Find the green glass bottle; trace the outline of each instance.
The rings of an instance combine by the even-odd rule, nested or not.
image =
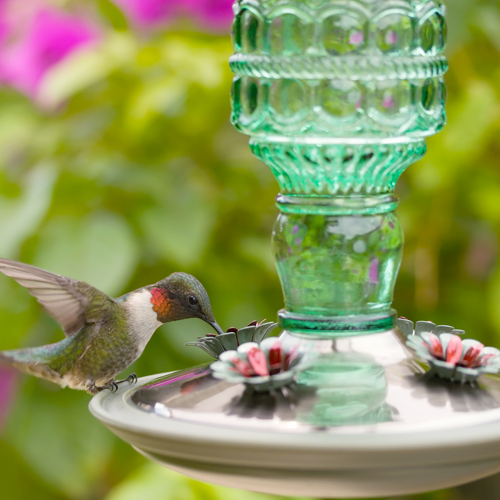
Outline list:
[[[229,61],[235,75],[232,90],[232,122],[239,131],[249,135],[251,151],[270,167],[280,186],[277,204],[280,211],[273,233],[274,249],[286,307],[278,313],[281,326],[293,333],[332,337],[379,331],[394,327],[395,312],[391,307],[394,286],[401,260],[403,236],[395,210],[398,199],[392,194],[402,171],[425,154],[425,137],[439,131],[445,123],[445,88],[443,78],[448,63],[442,53],[445,44],[446,28],[443,4],[435,0],[237,0],[234,5],[233,39],[235,53]]]

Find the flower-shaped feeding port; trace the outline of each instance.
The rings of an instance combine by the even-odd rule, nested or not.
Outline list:
[[[436,326],[433,331],[419,331],[415,330],[415,334],[408,336],[407,345],[415,351],[416,356],[427,363],[430,367],[429,373],[443,379],[454,382],[473,383],[483,373],[497,373],[500,369],[500,350],[493,347],[486,347],[478,341],[473,339],[461,339],[456,333],[445,333]],[[416,322],[420,323],[431,323],[429,322]]]
[[[254,342],[250,342],[240,345],[236,350],[226,351],[219,356],[219,361],[212,363],[211,367],[215,378],[223,379],[235,383],[243,383],[248,387],[258,392],[264,392],[283,387],[292,383],[297,372],[305,368],[303,353],[299,353],[297,345],[287,349],[279,338],[274,337],[263,340],[260,345]]]
[[[413,335],[420,335],[431,332],[436,335],[443,333],[447,333],[457,335],[461,335],[465,334],[465,330],[457,329],[448,325],[437,325],[430,321],[417,321],[415,325],[412,321],[404,317],[399,317],[397,320],[396,325],[406,337]]]
[[[253,321],[243,328],[239,329],[232,327],[222,334],[208,334],[204,337],[200,337],[195,341],[186,343],[185,346],[194,346],[203,350],[211,356],[217,359],[223,353],[227,351],[233,351],[243,344],[250,342],[260,343],[278,324],[271,322],[264,323],[264,320],[260,322]]]

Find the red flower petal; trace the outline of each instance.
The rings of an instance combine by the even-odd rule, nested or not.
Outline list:
[[[272,374],[279,373],[281,370],[283,358],[283,352],[281,343],[278,339],[270,349],[268,353],[269,362],[270,368],[270,373]]]
[[[439,338],[439,337],[434,334],[430,333],[427,338],[428,338],[427,344],[430,352],[434,357],[443,358],[443,350],[441,342]]]
[[[242,375],[248,378],[255,374],[255,373],[251,366],[245,361],[236,356],[229,361],[234,365],[241,375]]]
[[[266,357],[262,351],[258,348],[254,347],[247,352],[247,357],[250,364],[252,368],[257,375],[264,376],[268,376],[269,374]]]
[[[470,347],[465,354],[462,360],[462,362],[465,366],[469,367],[473,367],[473,366],[476,362],[484,346],[483,344],[477,344],[475,345]]]
[[[449,341],[447,348],[446,361],[452,364],[456,364],[460,361],[463,350],[462,342],[461,338],[457,335],[452,335]]]

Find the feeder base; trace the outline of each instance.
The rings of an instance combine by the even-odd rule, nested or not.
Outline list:
[[[355,498],[410,494],[456,486],[500,472],[500,379],[496,376],[482,376],[476,385],[453,383],[426,377],[424,368],[414,361],[399,330],[390,330],[383,333],[323,340],[300,338],[285,332],[281,337],[283,343],[293,343],[317,356],[308,369],[300,374],[295,385],[264,394],[246,390],[244,384],[233,384],[212,377],[208,366],[140,379],[137,386],[122,386],[115,394],[103,390],[90,403],[90,411],[114,433],[136,448],[140,453],[165,466],[200,480],[237,488],[282,495],[299,495],[323,498]]]

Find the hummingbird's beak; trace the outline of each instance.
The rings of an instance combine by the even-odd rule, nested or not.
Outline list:
[[[209,323],[215,330],[218,334],[223,334],[224,332],[221,328],[216,321],[214,321]]]

